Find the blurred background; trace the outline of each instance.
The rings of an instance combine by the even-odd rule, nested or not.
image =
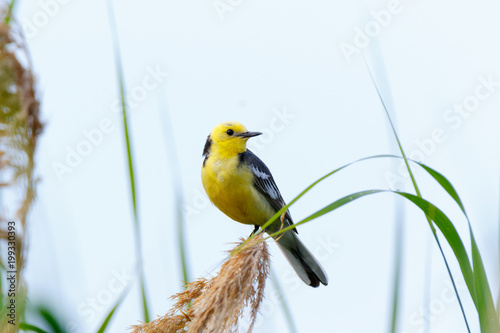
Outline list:
[[[304,0],[259,2],[253,0],[163,1],[121,1],[113,1],[128,109],[128,125],[134,161],[146,289],[152,319],[167,312],[173,303],[168,297],[182,290],[183,278],[179,256],[176,203],[182,193],[187,266],[190,279],[214,276],[233,244],[250,233],[253,228],[231,221],[208,201],[200,181],[203,145],[214,125],[233,119],[264,135],[249,141],[249,147],[269,166],[286,202],[291,200],[314,181],[333,169],[360,158],[377,154],[398,153],[395,138],[362,56],[371,66],[407,155],[443,173],[454,184],[469,214],[495,300],[499,293],[500,45],[498,38],[500,5],[494,1],[428,1],[390,0],[337,2]],[[25,34],[41,101],[41,119],[45,124],[36,155],[37,196],[29,217],[29,249],[25,273],[31,304],[47,304],[61,317],[67,332],[95,332],[128,285],[132,287],[110,323],[110,332],[122,332],[143,319],[136,268],[133,214],[110,13],[106,0],[19,0],[13,15]],[[297,332],[385,332],[391,329],[395,260],[399,252],[402,260],[396,332],[468,332],[445,267],[424,215],[416,206],[390,193],[366,197],[298,228],[303,241],[319,259],[331,278],[328,286],[314,289],[303,284],[271,241],[272,269],[283,290],[293,316]],[[348,193],[375,188],[415,191],[400,161],[380,159],[360,163],[341,171],[316,187],[290,209],[296,222]],[[413,167],[423,196],[441,208],[455,224],[466,246],[470,250],[467,222],[459,208],[428,174]],[[271,281],[254,332],[285,332],[290,331]],[[442,244],[456,282],[472,332],[479,332],[479,320],[456,260],[443,237]],[[30,321],[43,327],[43,322],[35,316]]]

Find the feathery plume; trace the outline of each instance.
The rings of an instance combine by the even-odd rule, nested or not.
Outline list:
[[[14,284],[16,289],[16,299],[18,318],[22,317],[26,295],[26,288],[22,275],[25,263],[27,224],[27,216],[35,196],[34,157],[37,139],[42,130],[42,125],[39,119],[39,103],[36,95],[35,82],[31,69],[29,55],[20,32],[12,19],[7,21],[8,9],[0,9],[0,200],[0,242],[9,242],[9,246],[14,248],[15,266],[10,258],[8,264],[0,258],[0,265],[11,271],[17,271]],[[3,325],[10,318],[5,314],[6,309],[1,309],[0,327],[6,327],[5,332],[17,332],[19,320],[14,321],[16,325]]]
[[[171,297],[177,301],[168,313],[151,322],[133,326],[132,333],[151,333],[160,332],[164,333],[197,332],[236,332],[238,328],[238,322],[247,306],[250,308],[250,324],[248,332],[252,331],[264,295],[265,283],[269,273],[270,256],[266,242],[262,242],[262,236],[253,238],[244,249],[235,253],[223,264],[218,274],[210,279],[202,278],[189,283],[184,291]]]

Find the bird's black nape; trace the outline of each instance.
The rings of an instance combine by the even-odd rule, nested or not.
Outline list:
[[[204,147],[202,156],[204,157],[203,166],[205,166],[205,163],[210,153],[212,142],[212,140],[209,134],[208,136]]]

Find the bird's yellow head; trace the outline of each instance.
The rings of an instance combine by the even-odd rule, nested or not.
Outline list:
[[[249,138],[263,134],[259,132],[248,132],[242,124],[238,122],[230,121],[217,125],[210,134],[207,139],[203,153],[206,158],[210,154],[217,154],[221,157],[231,157],[245,151],[246,149],[246,143]]]

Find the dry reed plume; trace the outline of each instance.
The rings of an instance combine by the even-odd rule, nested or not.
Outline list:
[[[132,333],[144,333],[163,332],[167,333],[194,332],[236,332],[238,327],[238,321],[242,317],[244,308],[250,306],[250,324],[248,332],[252,331],[260,305],[264,297],[265,282],[268,276],[269,260],[269,254],[267,244],[261,241],[262,236],[253,239],[243,250],[232,255],[222,266],[218,274],[210,279],[199,279],[187,285],[186,290],[170,297],[177,301],[169,312],[153,321],[132,327]]]
[[[15,326],[10,324],[3,332],[12,332],[17,331],[17,325],[23,312],[26,290],[21,273],[25,263],[27,223],[27,216],[32,203],[35,197],[34,156],[38,136],[41,132],[42,126],[39,120],[39,104],[35,92],[34,78],[30,68],[29,56],[20,33],[10,24],[6,23],[7,10],[0,10],[0,176],[0,192],[2,200],[0,210],[0,242],[7,242],[9,235],[9,221],[15,221],[15,252],[17,276],[15,282],[17,311],[18,315]],[[9,319],[5,314],[6,309],[1,310],[0,327],[4,327],[5,321]],[[3,260],[1,255],[0,264],[12,270]]]

